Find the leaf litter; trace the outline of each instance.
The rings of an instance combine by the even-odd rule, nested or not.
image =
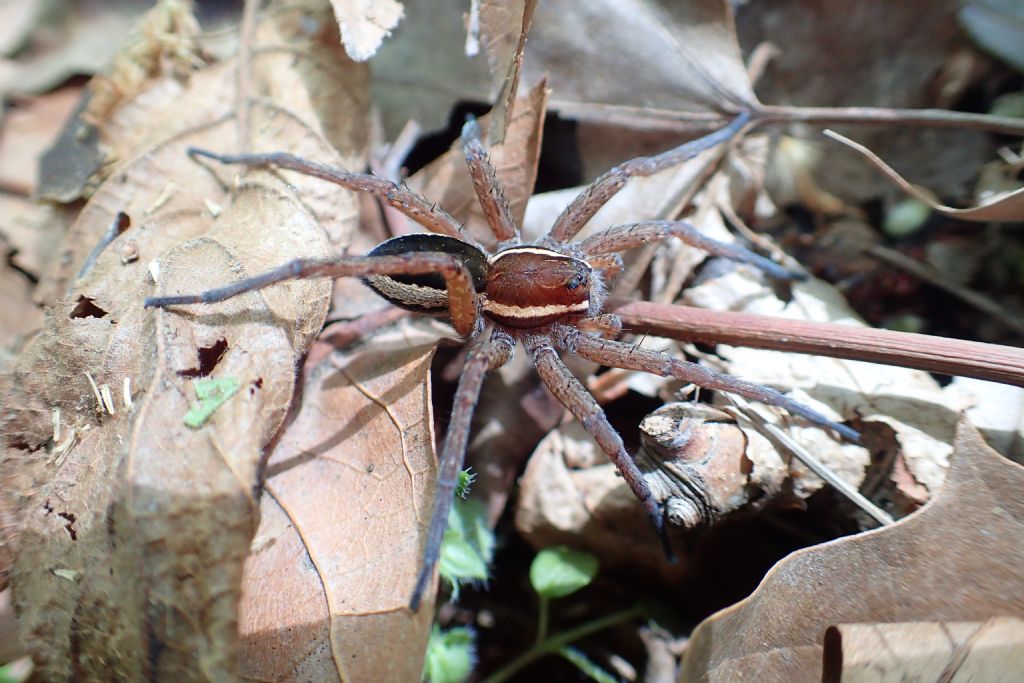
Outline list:
[[[200,165],[185,156],[185,147],[287,151],[348,168],[363,167],[372,96],[391,135],[412,118],[429,130],[441,127],[456,101],[497,99],[492,152],[516,213],[534,231],[563,206],[568,190],[533,196],[549,95],[560,115],[576,115],[595,171],[634,154],[638,129],[657,150],[686,125],[717,125],[721,110],[758,105],[726,3],[597,5],[537,6],[519,88],[516,84],[531,7],[479,3],[480,37],[489,61],[466,59],[460,14],[409,2],[397,27],[398,3],[382,3],[383,21],[359,3],[333,2],[344,46],[326,5],[299,1],[256,16],[239,61],[174,67],[160,62],[91,124],[102,144],[86,174],[65,182],[70,197],[94,193],[52,257],[15,236],[39,283],[32,296],[54,304],[24,351],[10,345],[10,373],[4,377],[5,491],[0,501],[16,554],[12,573],[29,644],[46,676],[89,678],[101,663],[132,678],[144,671],[171,679],[198,669],[250,678],[334,680],[414,680],[431,627],[431,610],[405,611],[433,487],[435,431],[429,370],[438,335],[430,321],[405,322],[337,351],[313,342],[332,301],[326,282],[297,282],[213,306],[184,307],[176,314],[142,312],[141,298],[151,293],[204,289],[296,256],[324,255],[362,246],[355,200],[341,189],[294,174]],[[795,390],[803,401],[858,421],[896,464],[883,485],[863,449],[833,444],[811,430],[794,431],[844,477],[869,488],[904,512],[940,492],[958,412],[972,405],[969,390],[942,391],[923,373],[870,372],[834,361],[718,347],[718,354],[649,338],[643,343],[690,353],[718,367]],[[619,571],[656,573],[658,587],[678,594],[686,563],[671,570],[639,540],[646,532],[633,502],[568,423],[547,438],[532,460],[514,513],[545,506],[558,533],[534,544],[586,543]],[[776,211],[762,181],[767,137],[759,134],[652,178],[637,179],[591,222],[592,228],[697,209],[690,219],[715,237],[730,239],[726,225]],[[798,285],[790,306],[744,270],[708,277],[703,255],[672,245],[640,253],[622,277],[624,297],[640,286],[671,302],[694,272],[701,282],[683,299],[719,308],[848,321],[853,316],[823,284]],[[768,494],[747,510],[812,498],[822,482],[781,457],[758,435],[741,431],[724,476]],[[479,221],[457,144],[408,181],[475,228]],[[521,376],[507,376],[514,393],[481,408],[480,421],[508,434],[508,414],[549,425],[559,417]],[[239,392],[209,414],[209,423],[193,432],[182,421],[201,382],[238,381]],[[500,473],[481,472],[491,525],[499,518],[517,465],[504,464]],[[628,397],[663,400],[686,388],[623,372]],[[120,210],[132,219],[82,277],[78,272]],[[355,315],[339,282],[331,316]],[[477,448],[483,463],[504,458],[487,451],[495,434],[482,433]],[[380,45],[374,76],[349,59],[370,56]],[[1002,432],[1009,446],[1020,442],[1019,421]],[[293,372],[305,355],[299,396]],[[520,437],[511,449],[527,453],[533,444]],[[597,52],[591,35],[606,36]]]

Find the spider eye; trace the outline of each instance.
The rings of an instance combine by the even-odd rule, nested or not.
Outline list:
[[[566,281],[565,285],[568,290],[572,291],[586,284],[587,280],[587,276],[582,273],[577,273]]]

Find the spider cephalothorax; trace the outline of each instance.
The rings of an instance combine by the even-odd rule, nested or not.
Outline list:
[[[648,175],[686,161],[708,147],[727,141],[745,125],[748,116],[743,114],[720,131],[656,156],[635,159],[609,170],[578,195],[538,244],[523,244],[473,120],[463,128],[462,142],[477,197],[499,247],[492,255],[479,248],[451,215],[405,187],[377,177],[325,166],[286,153],[221,155],[193,149],[192,154],[227,163],[278,167],[311,175],[357,191],[370,192],[428,229],[431,234],[406,235],[383,242],[365,256],[342,256],[331,259],[298,259],[275,269],[201,294],[160,296],[146,299],[146,307],[216,302],[293,278],[358,276],[377,293],[398,306],[421,313],[446,316],[459,334],[472,342],[462,373],[439,461],[437,489],[421,569],[413,588],[410,606],[416,610],[433,574],[466,446],[472,413],[486,372],[508,361],[517,342],[523,346],[544,384],[587,429],[616,466],[645,509],[668,552],[662,513],[646,482],[595,399],[559,359],[558,350],[573,353],[606,366],[645,371],[782,407],[816,424],[856,440],[857,433],[772,389],[753,384],[665,354],[615,340],[622,326],[616,315],[604,314],[605,280],[622,269],[618,252],[674,237],[710,253],[754,265],[775,278],[797,277],[780,266],[741,247],[707,238],[683,221],[648,221],[602,229],[578,243],[572,239],[631,176]]]

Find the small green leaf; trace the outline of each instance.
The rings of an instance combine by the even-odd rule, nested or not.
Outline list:
[[[571,549],[563,546],[541,550],[530,565],[530,581],[535,591],[541,596],[549,599],[567,596],[586,586],[592,581],[598,570],[598,561],[596,557],[588,553]]]
[[[918,231],[927,222],[932,210],[928,205],[916,199],[908,198],[900,201],[889,207],[883,220],[882,231],[890,237],[899,238],[908,236]]]
[[[470,488],[477,476],[471,472],[469,468],[459,471],[455,494],[457,498],[464,499],[468,496]]]
[[[462,683],[470,674],[475,663],[475,635],[471,628],[459,627],[442,632],[438,626],[434,625],[428,643],[424,665],[423,679],[432,683]]]
[[[597,683],[620,683],[617,678],[603,669],[591,660],[581,651],[571,646],[567,646],[560,649],[557,653],[572,663],[586,675],[591,679]]]
[[[197,380],[194,385],[198,402],[192,405],[183,418],[184,423],[191,428],[197,429],[204,425],[218,408],[239,390],[240,382],[234,378],[210,378]]]
[[[439,569],[441,576],[452,584],[454,594],[457,599],[459,586],[466,582],[483,582],[489,578],[489,566],[493,558],[495,537],[487,525],[486,507],[478,501],[466,501],[456,500],[449,515],[448,525],[442,543]]]

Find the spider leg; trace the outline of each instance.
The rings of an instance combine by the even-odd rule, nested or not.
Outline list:
[[[804,274],[791,271],[774,262],[738,245],[719,241],[705,236],[691,224],[681,221],[653,220],[607,228],[583,240],[579,244],[585,255],[589,257],[632,249],[650,243],[663,241],[674,236],[686,244],[714,255],[755,266],[772,277],[780,279],[806,279]]]
[[[450,254],[426,252],[414,252],[402,255],[341,257],[324,259],[296,259],[266,272],[197,294],[189,294],[149,297],[144,302],[144,307],[164,307],[176,305],[219,302],[246,292],[258,290],[286,280],[320,277],[337,278],[347,276],[364,277],[374,275],[414,275],[440,273],[446,281],[448,313],[453,326],[461,336],[470,336],[478,323],[477,300],[471,276],[464,263],[457,257]]]
[[[511,215],[510,209],[487,151],[480,139],[480,129],[476,119],[471,117],[467,120],[462,129],[461,136],[462,146],[473,183],[474,189],[487,221],[499,243],[519,238],[519,231]]]
[[[625,448],[620,436],[611,425],[601,407],[580,381],[564,366],[547,337],[531,337],[525,344],[542,381],[561,403],[570,410],[583,427],[591,434],[599,446],[610,458],[622,475],[636,497],[641,501],[670,561],[674,559],[664,525],[663,512],[634,461]]]
[[[606,366],[648,372],[665,377],[670,376],[704,388],[732,393],[766,404],[782,408],[823,428],[834,430],[848,440],[855,443],[859,441],[859,434],[855,430],[832,421],[816,411],[770,388],[714,371],[694,363],[675,358],[668,354],[646,349],[623,342],[597,338],[577,332],[573,327],[555,323],[555,335],[561,345],[571,352]]]
[[[548,233],[546,240],[562,243],[570,241],[595,214],[634,176],[648,176],[686,161],[696,156],[701,152],[731,139],[745,126],[749,119],[749,113],[743,112],[728,125],[707,135],[655,156],[649,157],[639,157],[614,167],[598,178],[580,193],[560,215]]]
[[[446,235],[466,241],[459,223],[454,217],[425,198],[394,182],[369,174],[353,173],[340,168],[322,164],[283,152],[224,155],[196,148],[188,148],[189,156],[209,158],[224,164],[238,164],[254,167],[274,167],[291,170],[336,184],[354,191],[365,192],[375,195],[415,222],[432,232]]]
[[[422,564],[408,605],[412,611],[417,611],[428,585],[431,581],[440,556],[441,545],[455,494],[459,472],[462,467],[469,436],[472,414],[477,404],[484,377],[489,370],[501,365],[511,357],[513,341],[505,333],[495,332],[490,335],[482,335],[470,350],[461,374],[456,392],[450,421],[438,464],[438,477],[432,514],[430,519]]]

